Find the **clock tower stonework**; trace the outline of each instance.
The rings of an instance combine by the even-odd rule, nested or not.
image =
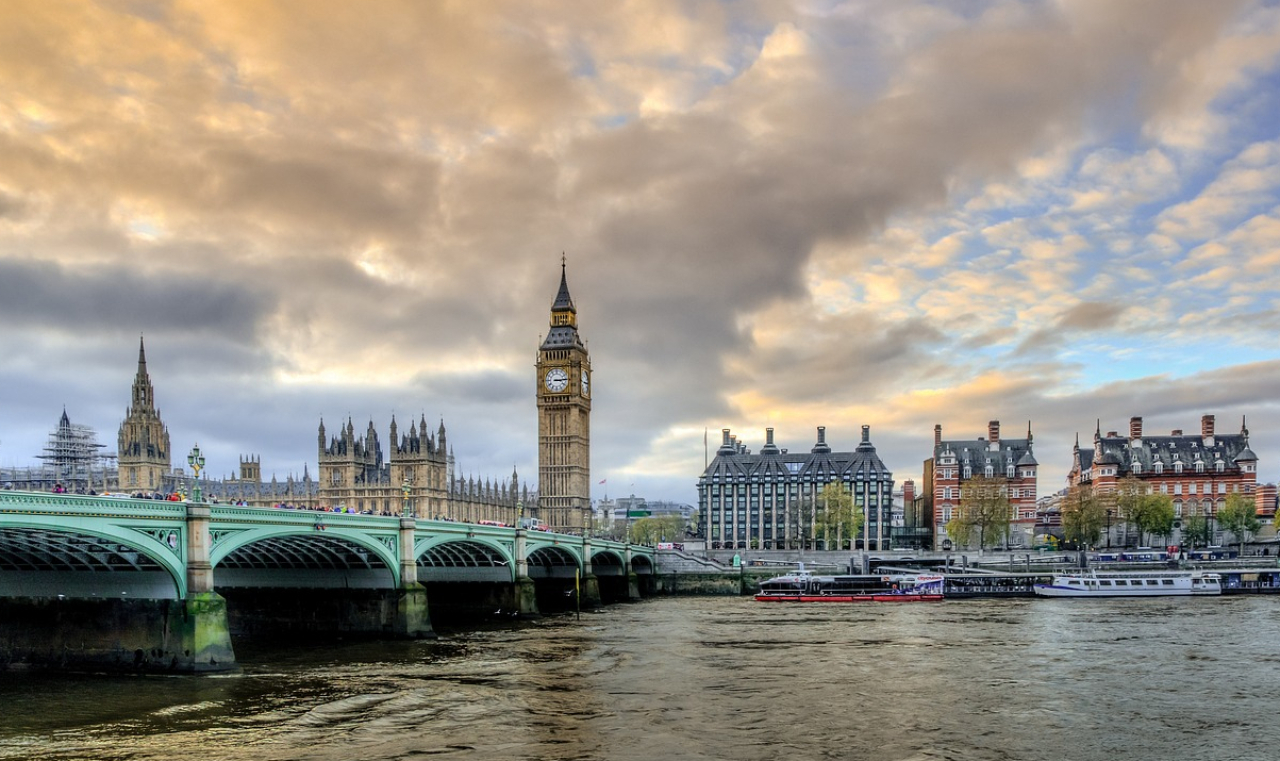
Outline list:
[[[558,292],[550,311],[550,329],[539,349],[537,363],[537,399],[539,430],[539,478],[538,515],[551,530],[568,533],[583,533],[590,521],[590,445],[591,377],[589,356],[578,332],[576,310],[568,290],[564,262],[562,258],[562,276]]]

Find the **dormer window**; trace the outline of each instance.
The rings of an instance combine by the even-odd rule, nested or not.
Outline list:
[[[1140,475],[1142,472],[1142,464],[1138,462],[1134,462],[1132,465],[1131,470],[1134,475]]]
[[[1225,461],[1219,460],[1215,462],[1215,470],[1220,473],[1225,471]]]
[[[1157,474],[1162,474],[1164,469],[1163,462],[1158,460],[1154,464],[1154,472]]]
[[[972,470],[970,466],[966,465],[963,469],[963,478],[968,479],[972,477]]]
[[[1177,474],[1181,474],[1183,470],[1183,465],[1181,461],[1175,461],[1174,466],[1174,472]]]
[[[989,464],[985,467],[984,472],[985,476],[989,478],[993,476],[993,467]]]
[[[1200,473],[1204,473],[1204,465],[1203,461],[1197,461],[1195,464],[1195,472]]]

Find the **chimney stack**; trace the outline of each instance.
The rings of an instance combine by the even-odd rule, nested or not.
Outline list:
[[[1214,437],[1215,419],[1214,415],[1202,415],[1202,436],[1207,437]]]
[[[825,440],[825,426],[817,426],[817,442],[811,451],[812,453],[819,454],[831,453],[831,449]]]
[[[909,479],[903,482],[903,497],[904,507],[909,508],[914,502],[915,495],[914,490],[914,481]]]
[[[996,443],[1000,440],[999,431],[1000,426],[998,420],[989,421],[988,432],[988,443]]]
[[[936,424],[934,430],[934,442],[935,448],[940,447],[942,440],[942,427],[940,424]]]
[[[1142,417],[1131,417],[1130,422],[1130,439],[1140,439],[1142,436]]]
[[[765,445],[761,450],[761,455],[776,455],[780,453],[774,442],[774,429],[771,427],[766,427],[766,441]]]
[[[1173,429],[1170,436],[1179,437],[1183,435],[1183,429]]]

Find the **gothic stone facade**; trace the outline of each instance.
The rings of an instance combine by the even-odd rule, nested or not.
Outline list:
[[[390,448],[386,459],[377,433],[371,420],[363,436],[357,436],[351,420],[327,442],[323,420],[318,433],[319,457],[318,502],[325,508],[340,507],[361,512],[400,514],[406,511],[420,518],[476,522],[484,520],[516,525],[521,510],[537,498],[521,485],[514,471],[509,480],[482,480],[453,477],[453,456],[448,452],[446,431],[443,421],[433,436],[424,418],[412,423],[408,433],[401,434],[394,416],[390,425]]]

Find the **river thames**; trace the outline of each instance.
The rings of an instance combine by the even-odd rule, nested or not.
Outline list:
[[[43,677],[26,674],[0,675],[0,759],[176,759],[265,761],[279,759],[590,759],[602,761],[713,759],[1025,760],[1274,759],[1280,752],[1280,722],[1274,697],[1280,677],[1280,598],[951,601],[931,604],[823,605],[762,604],[745,597],[659,599],[496,629],[453,633],[432,642],[237,645],[245,673],[231,677]]]

